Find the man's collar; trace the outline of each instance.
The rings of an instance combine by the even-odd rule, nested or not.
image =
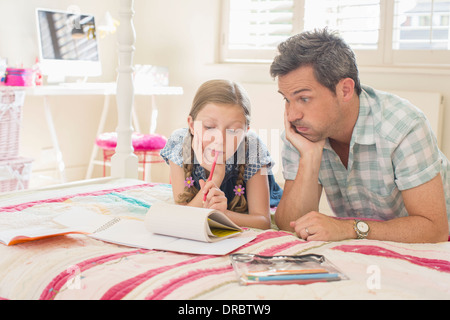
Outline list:
[[[372,111],[371,104],[376,103],[365,90],[367,88],[363,87],[360,97],[359,115],[354,128],[352,136],[352,142],[365,145],[375,144],[374,125],[373,116]]]
[[[353,130],[350,146],[351,148],[355,142],[362,145],[370,145],[375,143],[374,128],[374,124],[372,111],[371,106],[370,108],[371,103],[376,103],[365,90],[365,89],[369,87],[363,86],[362,91],[359,98],[360,103],[359,108],[359,114]],[[327,149],[332,149],[328,138],[326,141],[324,148]]]

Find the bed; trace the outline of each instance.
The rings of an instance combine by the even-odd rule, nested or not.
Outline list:
[[[344,280],[333,282],[302,285],[240,285],[230,260],[230,255],[197,255],[155,250],[146,250],[107,243],[81,234],[74,234],[49,238],[10,246],[0,245],[0,298],[5,299],[172,299],[178,300],[199,299],[216,300],[267,299],[450,299],[450,243],[428,244],[408,244],[367,240],[352,240],[337,242],[304,241],[292,234],[274,229],[264,230],[249,230],[255,234],[255,239],[231,253],[252,253],[266,256],[316,254],[323,255],[348,277]],[[1,196],[0,229],[46,224],[54,217],[68,209],[81,208],[103,214],[143,219],[149,207],[157,201],[173,203],[171,186],[167,184],[143,182],[135,179],[109,178],[76,183],[38,190],[30,190]]]
[[[214,300],[226,304],[226,300],[358,299],[450,299],[450,242],[435,244],[408,244],[368,240],[351,240],[335,242],[305,241],[290,233],[274,229],[266,230],[246,230],[255,236],[253,240],[226,255],[198,255],[167,251],[143,249],[103,242],[82,234],[71,234],[43,239],[10,246],[0,245],[0,299],[11,300],[29,299],[52,300],[82,299],[87,300]],[[121,0],[121,24],[119,30],[119,56],[120,62],[117,93],[119,114],[118,143],[115,156],[112,160],[112,177],[90,180],[34,190],[28,190],[0,195],[0,231],[28,226],[48,224],[61,213],[79,208],[101,214],[142,220],[152,204],[161,201],[173,204],[171,185],[137,180],[137,161],[131,150],[131,108],[133,96],[133,84],[131,78],[131,69],[134,38],[132,1]],[[256,254],[266,256],[315,254],[324,256],[347,277],[343,280],[300,285],[296,284],[274,285],[261,284],[241,285],[231,262],[231,254]]]

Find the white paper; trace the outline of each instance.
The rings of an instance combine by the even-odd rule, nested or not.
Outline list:
[[[147,230],[143,221],[131,220],[122,220],[104,231],[89,235],[93,238],[107,242],[146,249],[150,249],[197,254],[224,255],[235,250],[245,244],[254,239],[255,237],[249,233],[245,232],[234,237],[215,242],[208,242],[192,240],[161,235],[152,233]]]
[[[181,237],[193,240],[204,241],[208,241],[206,230],[207,216],[210,210],[193,207],[183,206],[178,206],[181,210],[177,211],[172,209],[174,206],[165,205],[164,203],[158,203],[152,205],[145,218],[145,224],[147,229],[151,232],[181,238]]]
[[[154,233],[148,230],[148,224],[150,220],[146,218],[146,222],[134,219],[123,218],[119,221],[112,224],[103,231],[92,233],[104,224],[109,224],[115,217],[82,210],[67,212],[55,218],[54,221],[62,225],[81,231],[89,232],[90,237],[107,242],[128,246],[149,249],[172,251],[196,254],[224,255],[236,249],[254,239],[255,237],[248,232],[244,232],[235,236],[215,242],[206,242],[205,233],[208,210],[197,210],[200,208],[194,208],[195,213],[190,216],[180,216],[178,212],[171,212],[170,220],[177,223],[168,223],[162,221],[165,219],[156,219],[156,224],[161,223],[161,225],[153,225],[152,228],[162,228],[171,232],[174,236],[163,235]],[[196,237],[202,241],[177,237],[181,233],[184,237],[189,236]],[[167,211],[161,210],[159,214],[164,215]],[[204,235],[198,238],[198,234]]]
[[[113,216],[98,214],[91,211],[79,209],[78,208],[69,210],[58,216],[53,219],[53,221],[63,226],[69,226],[71,227],[87,233],[92,233],[103,225],[117,218]]]
[[[223,213],[209,209],[185,206],[169,204],[160,202],[152,205],[145,218],[145,224],[148,230],[155,233],[193,240],[212,242],[221,241],[225,238],[235,236],[234,234],[224,237],[217,237],[212,234],[208,222],[208,217],[219,222],[212,224],[229,226],[229,229],[235,229],[242,230],[226,216]]]

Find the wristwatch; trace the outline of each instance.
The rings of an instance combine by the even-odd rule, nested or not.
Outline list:
[[[370,230],[370,229],[369,225],[365,222],[360,220],[355,220],[354,223],[354,229],[357,235],[357,238],[360,239],[365,239],[367,236]]]

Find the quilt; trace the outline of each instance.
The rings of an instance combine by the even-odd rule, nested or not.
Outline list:
[[[319,254],[324,256],[345,274],[349,279],[324,283],[275,285],[258,284],[240,285],[229,256],[195,255],[164,251],[138,249],[107,243],[79,234],[60,236],[9,246],[0,245],[0,299],[66,300],[71,299],[96,300],[165,300],[227,300],[356,299],[450,299],[450,242],[434,244],[410,244],[368,240],[349,240],[337,242],[305,241],[290,233],[274,229],[266,230],[248,230],[255,234],[255,239],[233,252],[272,256],[281,255]],[[113,216],[142,219],[154,201],[173,202],[171,186],[166,184],[146,183],[135,180],[119,179],[106,182],[74,185],[61,188],[52,188],[0,196],[0,230],[33,225],[43,225],[66,210],[80,207]]]

